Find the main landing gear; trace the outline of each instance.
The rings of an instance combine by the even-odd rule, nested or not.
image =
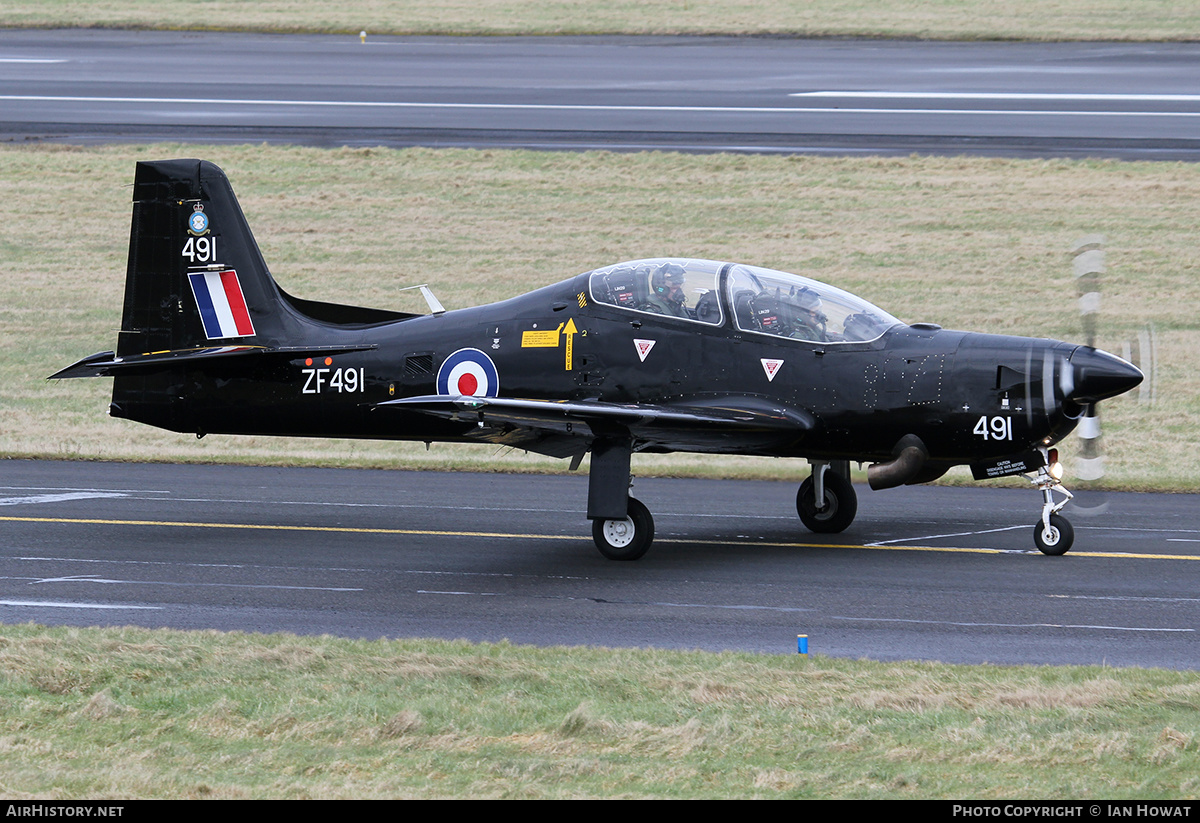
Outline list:
[[[635,498],[629,496],[627,515],[624,519],[593,519],[593,538],[601,554],[609,560],[636,560],[642,557],[650,547],[654,536],[654,525],[652,516],[646,506]]]
[[[1058,461],[1057,449],[1041,449],[1045,459],[1045,465],[1039,468],[1035,477],[1030,480],[1043,494],[1042,517],[1034,526],[1034,543],[1043,554],[1053,556],[1064,555],[1072,546],[1074,537],[1073,528],[1067,519],[1059,513],[1074,496],[1061,485],[1062,468]],[[1065,496],[1057,505],[1053,499],[1054,490]]]
[[[644,556],[653,542],[655,530],[652,514],[642,502],[628,495],[630,450],[628,441],[598,439],[593,444],[591,470],[589,476],[588,518],[592,520],[593,539],[600,553],[609,560],[634,561]],[[857,495],[850,481],[848,461],[812,461],[812,475],[800,485],[795,504],[801,521],[812,532],[825,534],[841,532],[851,525],[857,513]]]
[[[814,533],[840,533],[851,525],[857,513],[857,496],[849,477],[849,461],[812,461],[812,473],[801,485],[797,493],[796,506],[798,514],[803,524]]]
[[[630,483],[630,461],[632,446],[630,438],[604,437],[593,441],[589,483],[587,517],[592,521],[594,542],[603,556],[611,560],[633,561],[641,558],[651,546],[654,535],[653,518],[646,506],[628,494]]]

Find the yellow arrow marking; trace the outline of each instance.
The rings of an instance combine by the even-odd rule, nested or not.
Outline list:
[[[566,337],[565,358],[565,370],[572,370],[573,366],[573,336],[579,332],[573,321],[573,318],[569,318],[563,329],[563,333]]]

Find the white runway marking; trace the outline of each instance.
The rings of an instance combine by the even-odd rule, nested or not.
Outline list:
[[[1130,602],[1171,603],[1200,603],[1200,598],[1164,597],[1130,596],[1071,595],[1046,595],[1055,599],[1088,600]]]
[[[863,91],[840,91],[826,90],[794,93],[788,95],[792,97],[867,99],[937,99],[960,100],[1021,100],[1078,101],[1159,102],[1200,102],[1200,94],[1092,93],[1031,93],[1009,92],[975,92]]]
[[[1005,623],[884,617],[867,617],[836,615],[825,615],[822,619],[848,622],[946,626],[970,628],[988,628],[1033,629],[1041,628],[1101,631],[1168,633],[1195,633],[1195,628],[1145,627],[1096,624],[1062,624],[1045,622],[1027,623]],[[674,609],[704,609],[758,611],[782,613],[813,613],[820,611],[816,608],[771,606],[748,604],[707,604],[646,601],[628,601],[582,597],[568,597],[558,596],[543,599],[567,601],[584,601],[621,606],[641,606]],[[441,591],[418,590],[418,594],[488,597],[507,596],[495,592]]]
[[[1122,111],[1088,110],[879,108],[816,107],[684,106],[570,104],[466,103],[383,101],[286,100],[268,99],[143,97],[123,97],[56,95],[0,95],[0,100],[16,101],[153,105],[293,107],[476,110],[633,112],[735,114],[851,114],[984,115],[1051,117],[1118,117],[1199,118],[1200,111]]]
[[[49,583],[90,583],[177,587],[182,588],[233,588],[287,590],[345,592],[363,592],[363,588],[343,587],[326,587],[272,584],[204,583],[184,583],[169,581],[137,580],[103,578],[97,575],[79,575],[49,578],[29,579],[29,585]]]
[[[1018,526],[1002,527],[983,530],[952,533],[925,535],[871,542],[863,545],[869,547],[911,542],[923,542],[931,540],[978,535],[1031,528],[1025,524]]]
[[[128,496],[122,493],[108,492],[79,491],[54,494],[48,494],[30,495],[0,498],[0,506],[9,505],[55,503],[74,500],[104,498],[122,498]]]
[[[144,610],[161,610],[163,607],[153,606],[108,604],[82,603],[55,601],[11,600],[0,600],[0,606],[29,607],[45,607],[56,608],[113,610],[121,609]]]
[[[482,597],[503,596],[499,593],[489,592],[448,591],[441,591],[417,590],[416,594],[428,594],[452,596],[471,596]]]
[[[119,494],[169,494],[172,492],[165,490],[127,489],[117,489],[86,487],[68,487],[56,486],[50,487],[28,486],[8,486],[0,485],[0,491],[29,491],[52,492],[95,492]]]
[[[404,510],[409,509],[425,511],[429,510],[526,512],[535,513],[577,513],[583,510],[558,507],[514,507],[510,505],[478,506],[455,505],[356,502],[348,501],[300,500],[236,498],[171,497],[172,504],[193,503],[209,504],[276,505],[282,506],[368,508]],[[138,495],[171,495],[170,491],[146,490],[108,490],[63,490],[64,494],[56,495],[0,498],[0,506],[26,502],[55,502],[92,497],[120,497],[132,500],[160,500],[155,497],[142,497]],[[724,513],[685,512],[656,512],[656,517],[673,517],[725,519],[730,516]],[[739,519],[766,520],[793,522],[795,516],[740,514]],[[73,497],[67,491],[98,492]],[[0,486],[0,490],[15,490],[24,487],[8,487]]]

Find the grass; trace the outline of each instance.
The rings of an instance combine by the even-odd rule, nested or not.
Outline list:
[[[359,0],[351,8],[309,0],[260,0],[250,3],[221,0],[92,0],[84,5],[71,0],[7,0],[0,8],[0,27],[103,27],[359,34],[361,29],[373,34],[464,35],[695,34],[920,38],[932,39],[1111,40],[1194,40],[1200,37],[1200,7],[1185,0],[1012,0],[1001,5],[978,0],[660,0],[654,3],[611,0]]]
[[[0,794],[7,799],[132,798],[776,798],[1195,798],[1200,792],[1200,688],[1193,673],[1095,667],[1018,667],[893,664],[792,656],[528,647],[436,641],[374,641],[132,629],[52,629],[23,625],[0,627]]]
[[[84,355],[114,346],[122,299],[132,171],[135,160],[176,156],[206,156],[226,169],[273,272],[287,290],[302,297],[423,311],[419,297],[396,289],[427,281],[450,309],[505,298],[610,262],[660,254],[738,260],[803,273],[862,294],[908,322],[931,321],[952,328],[1080,340],[1081,334],[1068,249],[1084,236],[1101,231],[1108,239],[1100,345],[1116,352],[1152,324],[1160,346],[1155,405],[1121,397],[1103,406],[1110,486],[1133,489],[1195,490],[1200,484],[1200,389],[1199,256],[1193,230],[1200,221],[1200,167],[1188,164],[962,158],[835,158],[495,151],[355,149],[155,145],[79,149],[59,146],[0,146],[0,260],[9,276],[0,281],[0,455],[14,457],[209,461],[525,471],[564,470],[560,461],[481,448],[386,443],[217,437],[198,440],[106,418],[108,380],[45,381],[47,375]],[[773,476],[803,467],[764,459],[638,458],[635,472],[717,476]]]

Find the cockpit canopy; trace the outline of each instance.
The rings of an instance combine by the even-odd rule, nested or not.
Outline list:
[[[862,342],[877,339],[889,328],[902,322],[888,313],[846,291],[797,275],[748,265],[689,259],[647,259],[616,264],[589,272],[589,288],[593,301],[637,312],[655,314],[715,326],[730,322],[737,330],[811,342],[830,343]]]

